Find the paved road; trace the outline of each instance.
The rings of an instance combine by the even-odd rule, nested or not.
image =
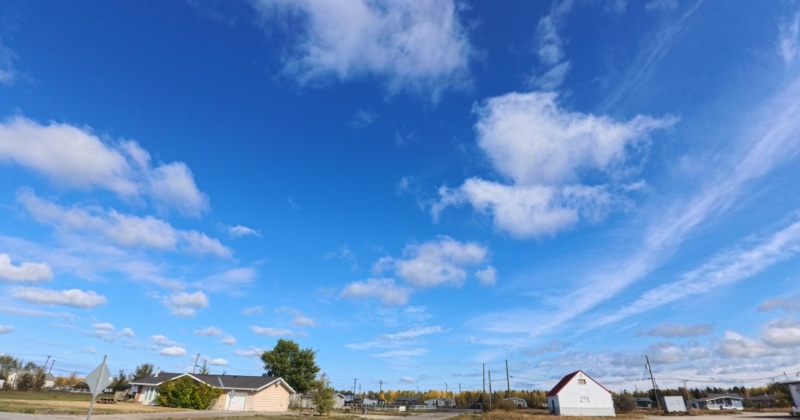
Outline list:
[[[771,419],[780,420],[787,420],[793,418],[789,415],[788,408],[785,412],[769,413],[742,412],[726,415],[699,415],[690,417],[691,420],[773,420]],[[669,419],[672,417],[654,416],[650,416],[649,419],[654,420],[658,419],[661,420]]]
[[[144,420],[174,418],[183,418],[196,419],[212,417],[227,417],[231,418],[258,415],[271,416],[287,415],[285,412],[272,413],[262,412],[236,412],[214,411],[183,411],[179,412],[139,413],[110,414],[100,415],[92,414],[92,420],[117,420],[121,419],[132,420]],[[84,420],[87,415],[41,415],[0,412],[0,420]],[[476,410],[455,410],[443,412],[426,412],[413,416],[413,420],[443,420],[467,412],[472,412]],[[358,415],[358,417],[368,420],[401,420],[401,417],[371,414],[367,415]],[[297,415],[298,419],[302,419],[306,417]]]

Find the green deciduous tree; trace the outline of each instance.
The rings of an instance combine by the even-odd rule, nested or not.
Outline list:
[[[335,391],[330,385],[329,381],[323,375],[320,379],[314,382],[311,390],[312,396],[312,400],[314,404],[316,412],[322,415],[328,415],[333,408],[335,401],[334,399]]]
[[[177,408],[190,408],[200,410],[204,410],[208,408],[214,400],[222,394],[222,389],[214,388],[210,386],[196,381],[188,376],[184,376],[175,380],[166,382],[157,388],[159,394],[156,400],[156,405]]]
[[[300,349],[299,344],[291,340],[279,339],[273,350],[266,351],[260,356],[268,375],[280,377],[284,379],[296,392],[301,393],[309,391],[313,386],[317,375],[320,369],[316,364],[314,359],[317,352],[309,348]]]

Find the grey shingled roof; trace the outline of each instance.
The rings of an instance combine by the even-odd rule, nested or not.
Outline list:
[[[212,374],[167,373],[162,371],[157,377],[153,376],[134,381],[133,380],[132,385],[159,385],[164,382],[183,376],[190,376],[213,387],[219,388],[220,380],[222,381],[225,389],[252,390],[259,390],[277,381],[281,381],[293,394],[295,392],[288,384],[279,377],[265,376],[220,375]]]

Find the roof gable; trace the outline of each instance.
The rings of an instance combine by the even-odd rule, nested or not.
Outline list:
[[[560,391],[570,383],[572,379],[576,377],[579,373],[584,375],[585,377],[610,394],[613,394],[598,382],[584,372],[579,370],[565,376],[547,393],[546,397],[554,396],[558,395]]]

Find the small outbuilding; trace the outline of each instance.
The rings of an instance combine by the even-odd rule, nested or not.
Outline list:
[[[562,378],[547,395],[548,410],[553,414],[567,416],[616,416],[612,398],[612,393],[580,369]]]
[[[720,410],[735,410],[740,411],[744,410],[743,402],[743,398],[737,394],[713,394],[708,397],[692,400],[690,401],[691,407],[697,409]]]

